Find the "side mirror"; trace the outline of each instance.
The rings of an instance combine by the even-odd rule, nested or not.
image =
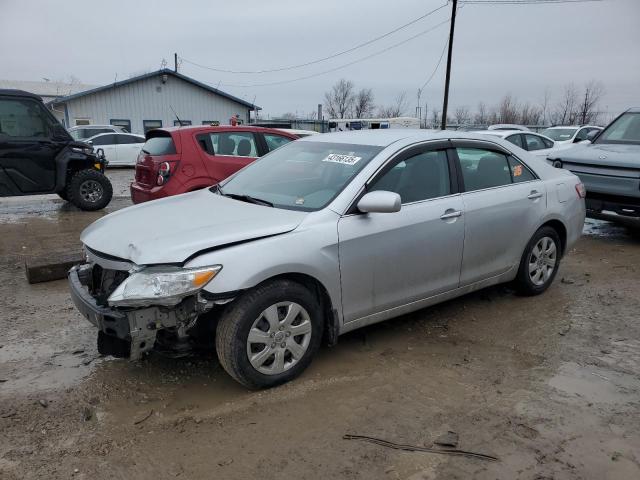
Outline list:
[[[357,203],[357,207],[360,212],[367,213],[391,213],[400,211],[401,207],[401,198],[398,193],[387,191],[374,191],[365,194]]]
[[[593,130],[587,134],[587,138],[585,138],[591,142],[597,137],[600,132],[599,130]]]
[[[89,145],[93,145],[93,141],[90,140],[86,140],[85,143],[87,143]]]
[[[96,152],[96,154],[97,158],[102,159],[106,158],[105,157],[104,150],[102,148],[98,148]]]

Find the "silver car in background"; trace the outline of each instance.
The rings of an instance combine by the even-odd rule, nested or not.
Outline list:
[[[69,275],[71,295],[79,311],[98,328],[98,349],[103,353],[134,359],[153,348],[183,353],[199,338],[214,338],[219,359],[228,373],[248,388],[272,387],[295,377],[307,367],[324,337],[331,345],[342,334],[498,283],[513,281],[520,293],[531,295],[545,292],[557,273],[560,260],[580,236],[585,216],[584,190],[578,178],[570,172],[554,168],[501,138],[458,132],[432,132],[400,129],[325,134],[304,138],[273,151],[215,187],[127,208],[97,220],[82,233],[89,263],[72,269]]]

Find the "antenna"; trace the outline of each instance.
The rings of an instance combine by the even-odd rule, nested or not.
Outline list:
[[[177,120],[178,120],[179,126],[183,126],[182,123],[182,122],[175,111],[171,105],[169,105]]]

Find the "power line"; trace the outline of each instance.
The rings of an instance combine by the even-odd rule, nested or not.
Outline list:
[[[420,88],[419,90],[422,90],[428,85],[435,75],[441,63],[448,45],[448,37],[447,39],[441,53],[437,63],[433,71],[429,77],[423,84]]]
[[[547,4],[583,3],[601,2],[606,0],[460,0],[460,4],[471,4],[480,5],[484,4],[491,5],[524,5]]]
[[[445,20],[426,30],[420,32],[402,41],[389,46],[383,49],[366,56],[347,63],[318,73],[300,77],[288,80],[272,82],[251,84],[238,84],[218,83],[222,86],[244,88],[248,88],[286,84],[309,79],[339,70],[372,58],[404,44],[421,36],[431,32],[444,25],[449,23],[450,18]]]
[[[316,64],[347,54],[385,38],[418,22],[437,12],[447,6],[448,2],[396,28],[381,35],[343,51],[321,58],[308,62],[290,66],[259,70],[234,70],[208,66],[193,62],[183,57],[180,57],[182,61],[201,68],[222,73],[239,74],[257,74],[270,73],[296,69]]]

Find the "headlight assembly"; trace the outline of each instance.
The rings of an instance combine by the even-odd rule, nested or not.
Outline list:
[[[176,305],[185,297],[196,293],[211,281],[222,268],[221,264],[212,266],[189,269],[176,267],[148,267],[133,273],[117,287],[108,299],[109,305],[116,307],[136,307],[153,305],[168,306]]]

